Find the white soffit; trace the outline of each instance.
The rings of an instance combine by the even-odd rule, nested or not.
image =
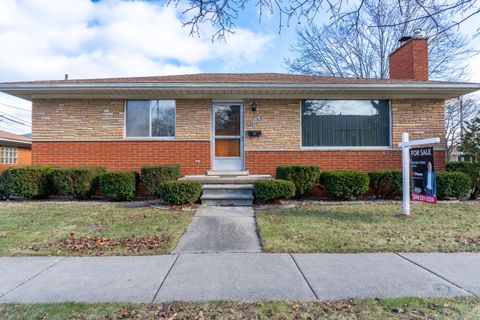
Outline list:
[[[56,83],[52,84],[14,83],[6,83],[0,84],[0,91],[15,96],[28,100],[43,99],[65,99],[92,98],[119,99],[178,98],[241,99],[255,98],[310,99],[319,98],[328,99],[357,98],[371,99],[375,98],[394,99],[408,98],[423,99],[449,99],[480,90],[480,84],[472,83],[409,83],[361,84],[289,84],[237,83]]]

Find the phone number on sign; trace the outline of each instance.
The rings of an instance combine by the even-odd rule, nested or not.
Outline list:
[[[417,201],[429,203],[436,204],[436,196],[430,196],[414,193],[412,193],[412,199],[413,201]]]

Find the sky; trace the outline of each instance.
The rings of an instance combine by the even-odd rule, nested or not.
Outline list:
[[[211,41],[212,27],[203,25],[200,36],[191,36],[188,29],[182,25],[182,7],[165,6],[165,1],[82,0],[0,0],[0,82],[24,80],[63,79],[65,74],[69,74],[69,78],[87,78],[160,75],[206,72],[287,72],[283,60],[290,55],[290,46],[294,44],[297,21],[293,21],[292,26],[285,26],[279,34],[279,16],[264,14],[260,23],[256,7],[248,7],[240,13],[235,34],[228,35],[225,41]],[[31,103],[0,93],[0,129],[22,134],[30,132]],[[472,59],[472,81],[480,82],[480,54]],[[480,51],[480,40],[476,39],[475,45]],[[465,32],[472,31],[466,25]]]

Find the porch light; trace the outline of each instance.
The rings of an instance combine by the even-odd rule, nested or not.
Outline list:
[[[254,112],[258,111],[257,110],[257,103],[254,101],[251,106],[251,110]]]

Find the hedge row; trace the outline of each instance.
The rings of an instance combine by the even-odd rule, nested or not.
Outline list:
[[[286,165],[282,166],[278,166],[276,169],[276,178],[278,179],[291,181],[295,185],[296,191],[296,195],[298,198],[303,197],[306,192],[314,188],[320,176],[320,167],[316,165]]]
[[[351,200],[356,199],[359,195],[364,193],[368,191],[369,185],[369,178],[367,174],[362,172],[342,170],[337,170],[335,171],[331,171],[323,172],[320,178],[322,184],[335,199],[344,200]]]
[[[326,190],[332,198],[340,200],[353,200],[370,190],[378,198],[389,199],[401,196],[403,187],[402,174],[401,170],[395,169],[378,170],[370,172],[368,174],[356,171],[344,170],[329,171],[320,173],[320,167],[309,165],[285,165],[277,167],[276,174],[277,180],[257,181],[254,186],[255,198],[265,201],[270,201],[280,199],[287,199],[292,197],[290,190],[293,186],[295,190],[295,195],[299,198],[315,188],[318,184]],[[463,164],[448,165],[448,170],[453,172],[437,172],[437,199],[464,199],[474,194],[479,186],[480,173],[478,164]],[[287,180],[291,184],[286,184]]]
[[[471,186],[469,195],[470,199],[477,199],[480,195],[480,162],[476,163],[460,162],[447,163],[447,172],[460,172],[465,174],[470,177],[471,181]]]
[[[79,168],[57,168],[52,171],[51,176],[52,188],[52,193],[71,196],[77,199],[88,199],[97,192],[99,185],[99,176],[106,171],[105,168],[99,167],[81,167]]]
[[[398,169],[390,169],[386,170],[377,170],[367,173],[370,180],[370,189],[374,194],[376,198],[387,199],[391,199],[402,194],[403,186],[403,182],[402,171]]]
[[[14,196],[36,199],[46,198],[53,194],[73,196],[77,199],[88,199],[99,191],[107,199],[114,201],[124,201],[133,200],[140,183],[144,191],[151,195],[160,197],[170,204],[178,205],[188,203],[195,203],[201,195],[201,186],[198,182],[177,181],[180,175],[179,165],[143,166],[140,175],[132,171],[107,171],[102,167],[57,168],[50,166],[24,166],[7,168],[0,176],[0,197],[4,199]],[[302,197],[320,183],[333,198],[351,200],[366,192],[370,189],[377,198],[392,198],[402,194],[402,174],[400,170],[377,170],[366,174],[361,172],[345,170],[328,171],[320,173],[320,167],[312,165],[278,166],[275,180],[258,180],[254,186],[255,198],[265,201],[290,198],[294,196]],[[476,196],[479,186],[479,164],[459,163],[447,165],[448,172],[437,172],[437,198],[442,199],[454,198],[463,199]]]
[[[7,168],[0,176],[0,197],[5,200],[13,196],[19,196],[31,199],[47,198],[53,194],[71,196],[77,199],[88,199],[99,191],[105,199],[113,201],[129,201],[134,198],[140,184],[145,192],[150,195],[161,196],[167,203],[176,204],[195,203],[200,198],[201,186],[194,182],[175,181],[180,177],[180,170],[178,165],[160,165],[142,167],[140,175],[134,171],[118,170],[109,171],[101,167],[57,168],[50,166],[22,166]]]
[[[459,200],[468,198],[470,194],[471,186],[471,178],[464,173],[460,172],[438,172],[436,175],[437,197],[439,199],[443,199],[454,198]]]
[[[290,181],[286,180],[278,179],[274,179],[270,180],[257,180],[254,184],[254,192],[255,198],[264,201],[272,201],[280,199],[288,199],[294,197],[296,193],[296,188],[294,183]]]
[[[37,199],[46,198],[52,194],[53,187],[52,185],[51,174],[54,170],[54,167],[50,166],[21,166],[19,167],[12,167],[4,170],[1,176],[0,186],[1,197],[7,199],[12,196],[21,196],[32,199]]]

